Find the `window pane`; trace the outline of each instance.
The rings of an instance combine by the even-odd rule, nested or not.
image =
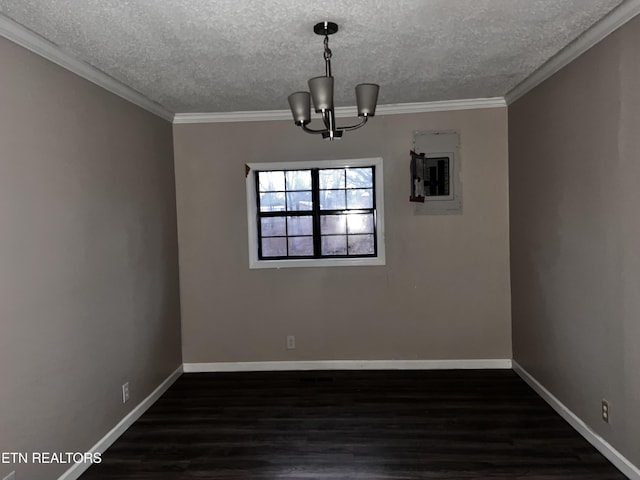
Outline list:
[[[323,236],[321,244],[322,255],[347,255],[347,237],[344,235],[339,235],[337,236]]]
[[[323,215],[320,220],[321,228],[321,235],[332,234],[342,234],[346,233],[346,215]]]
[[[286,190],[290,191],[295,190],[311,190],[311,170],[295,170],[293,171],[286,171],[285,175],[286,177]]]
[[[278,236],[286,236],[286,227],[285,218],[281,217],[271,217],[269,218],[261,218],[261,233],[263,237]]]
[[[282,193],[260,193],[260,212],[285,211],[285,195],[282,191]]]
[[[373,208],[373,189],[358,189],[356,190],[347,190],[347,208],[352,209]]]
[[[262,238],[262,253],[263,257],[270,257],[287,256],[287,249],[286,238],[282,237],[275,238]]]
[[[323,210],[340,210],[346,208],[345,196],[346,190],[333,190],[331,191],[320,191],[320,208]]]
[[[354,234],[373,233],[374,229],[373,214],[349,214],[347,217],[347,232],[350,234]]]
[[[342,169],[327,169],[319,170],[319,189],[336,189],[345,188],[345,169],[341,168]]]
[[[373,188],[373,169],[369,167],[366,168],[350,168],[346,170],[346,184],[347,188]]]
[[[350,235],[348,239],[348,247],[349,255],[353,255],[374,254],[374,235]]]
[[[313,235],[313,224],[311,216],[304,216],[302,217],[287,217],[288,229],[288,235]]]
[[[305,237],[291,237],[288,239],[289,249],[289,256],[312,256],[314,252],[313,251],[313,237],[303,236]]]
[[[312,210],[312,202],[311,191],[304,192],[286,192],[287,200],[287,210],[291,211]]]
[[[285,191],[285,181],[284,171],[262,171],[258,172],[259,178],[259,189],[261,192],[266,191]]]

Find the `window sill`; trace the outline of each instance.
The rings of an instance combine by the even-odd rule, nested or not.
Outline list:
[[[385,257],[379,255],[378,257],[364,258],[340,258],[330,259],[326,258],[318,259],[301,259],[297,260],[293,259],[279,260],[252,260],[250,263],[250,269],[270,269],[310,267],[324,267],[381,266],[386,265]]]

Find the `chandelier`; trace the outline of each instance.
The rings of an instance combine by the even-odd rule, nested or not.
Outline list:
[[[310,92],[295,92],[288,97],[289,103],[295,124],[301,127],[305,132],[313,134],[321,134],[324,139],[334,140],[342,137],[343,132],[360,128],[367,122],[368,118],[374,117],[379,89],[379,85],[370,83],[359,84],[355,88],[358,117],[362,117],[360,122],[354,125],[342,127],[336,125],[333,96],[334,88],[334,79],[331,68],[331,59],[332,53],[329,47],[329,36],[338,31],[338,24],[324,21],[315,25],[313,30],[316,34],[324,36],[324,47],[325,75],[313,78],[308,81]],[[306,127],[311,121],[310,107],[311,103],[312,98],[316,113],[321,113],[325,128],[316,130]]]

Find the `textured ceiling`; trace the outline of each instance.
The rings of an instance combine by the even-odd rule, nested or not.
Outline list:
[[[537,68],[623,1],[619,0],[189,0],[0,0],[0,12],[173,112],[220,112],[288,109],[287,96],[294,91],[307,90],[306,80],[324,73],[322,38],[313,34],[312,25],[325,19],[339,23],[340,31],[330,39],[333,73],[336,78],[336,106],[346,106],[355,104],[353,89],[357,83],[370,82],[381,84],[379,104],[390,104],[504,96]]]

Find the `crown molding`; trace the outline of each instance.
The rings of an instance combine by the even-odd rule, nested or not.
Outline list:
[[[236,122],[266,121],[281,120],[287,120],[292,118],[290,112],[285,110],[265,110],[261,111],[246,111],[199,113],[175,113],[173,120],[173,124],[213,123]]]
[[[173,113],[129,87],[87,63],[79,60],[59,47],[14,21],[0,12],[0,35],[17,44],[56,64],[124,99],[151,113],[171,122],[174,117]]]
[[[377,107],[376,112],[379,115],[408,114],[415,113],[424,113],[444,111],[496,108],[507,107],[504,97],[492,97],[488,98],[464,99],[413,103],[391,104],[381,105]],[[356,110],[353,106],[353,115],[356,116]]]
[[[577,58],[640,13],[640,0],[627,0],[594,25],[563,49],[505,95],[505,100],[508,105],[514,102]]]
[[[399,114],[423,113],[444,111],[478,109],[507,107],[507,103],[503,97],[486,98],[429,102],[397,104],[377,105],[376,116]],[[174,117],[173,124],[206,123],[233,122],[268,121],[279,120],[292,120],[290,110],[266,110],[264,111],[246,111],[207,113],[177,113]],[[344,117],[357,117],[356,106],[350,107],[339,107],[335,108],[336,115]]]

